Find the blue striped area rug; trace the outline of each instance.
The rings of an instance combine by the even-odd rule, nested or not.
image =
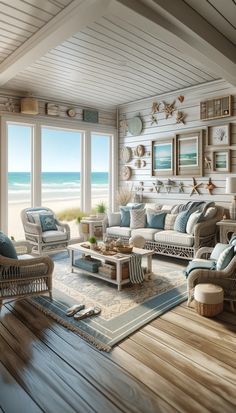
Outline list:
[[[70,272],[68,264],[68,258],[63,257],[55,260],[55,268],[53,282],[53,301],[50,301],[49,297],[45,296],[30,299],[30,302],[40,310],[67,328],[77,333],[81,337],[97,348],[104,351],[110,351],[114,346],[151,321],[186,300],[187,296],[186,280],[183,274],[183,265],[172,263],[157,260],[154,264],[154,273],[151,280],[145,281],[140,285],[127,285],[119,293],[116,286],[105,281],[91,277],[81,270],[79,274]],[[82,302],[86,307],[95,306],[99,306],[102,310],[99,316],[90,317],[83,320],[77,321],[64,315],[69,306]]]

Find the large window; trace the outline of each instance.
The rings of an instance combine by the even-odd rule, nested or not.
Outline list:
[[[91,200],[92,208],[96,208],[97,204],[104,203],[108,209],[109,206],[109,184],[110,176],[109,178],[110,164],[110,143],[111,137],[108,135],[101,135],[93,133],[91,136]]]
[[[42,205],[50,208],[59,215],[59,217],[70,224],[72,238],[78,236],[78,229],[75,220],[71,219],[76,215],[80,206],[80,202],[81,190],[80,186],[81,180],[80,174],[81,168],[81,134],[76,131],[42,127],[42,171],[41,175],[42,189]]]
[[[20,239],[24,238],[24,234],[23,227],[21,223],[20,214],[21,210],[31,206],[31,153],[33,130],[32,126],[9,123],[7,124],[8,148],[7,146],[8,154],[8,233],[16,239]]]

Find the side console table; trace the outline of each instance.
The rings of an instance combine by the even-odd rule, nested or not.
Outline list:
[[[235,233],[236,235],[236,221],[227,219],[225,220],[218,221],[216,225],[219,227],[220,235],[220,242],[225,244],[228,243],[233,233]]]

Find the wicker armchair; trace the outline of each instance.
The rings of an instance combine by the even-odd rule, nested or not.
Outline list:
[[[200,269],[196,269],[191,272],[188,277],[187,281],[188,295],[188,307],[192,301],[194,288],[197,284],[202,283],[210,283],[215,284],[221,286],[224,290],[224,299],[230,301],[230,305],[233,312],[234,310],[234,303],[236,300],[236,256],[234,256],[232,260],[224,270],[216,271],[218,270]],[[197,252],[195,258],[198,259],[206,259],[212,252],[213,248],[205,247],[201,247]]]
[[[22,255],[21,259],[14,259],[0,256],[0,311],[4,300],[11,300],[22,299],[28,296],[47,294],[52,298],[52,276],[54,265],[53,261],[48,256],[41,257],[29,258],[23,254],[29,254],[33,247],[27,242],[16,242],[15,244],[16,250],[18,255]]]
[[[27,208],[21,211],[21,217],[25,233],[25,238],[33,247],[32,251],[35,253],[40,254],[51,251],[60,249],[64,249],[68,246],[70,238],[70,228],[68,224],[65,224],[59,221],[52,210],[46,207],[40,207],[36,208]],[[44,213],[53,215],[56,224],[57,230],[45,231],[43,232],[40,222],[34,221],[33,217],[35,214],[36,218],[40,213]]]

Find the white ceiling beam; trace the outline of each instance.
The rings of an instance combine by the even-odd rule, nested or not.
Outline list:
[[[49,50],[54,48],[81,30],[88,25],[99,19],[109,8],[110,0],[74,0],[51,20],[33,35],[0,64],[0,86],[2,86],[12,78],[46,54]]]
[[[154,34],[185,54],[199,62],[211,72],[224,79],[236,87],[236,48],[233,44],[187,4],[181,0],[176,1],[160,0],[117,0],[112,6],[112,12],[144,30]]]

